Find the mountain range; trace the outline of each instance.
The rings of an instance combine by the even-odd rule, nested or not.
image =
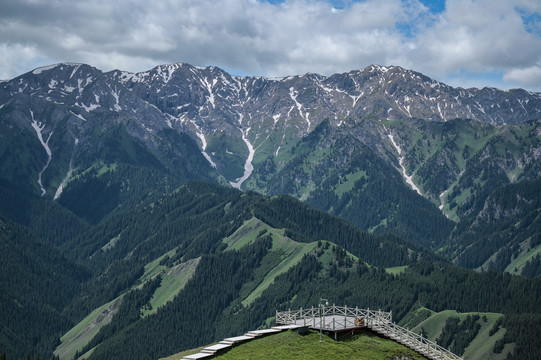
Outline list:
[[[312,74],[275,79],[233,76],[216,67],[202,68],[181,63],[160,66],[143,73],[104,72],[84,64],[60,64],[37,69],[0,85],[0,163],[4,179],[32,192],[56,199],[77,213],[90,212],[92,208],[75,209],[81,203],[69,193],[87,187],[123,186],[110,180],[108,185],[99,181],[106,168],[121,163],[144,165],[145,169],[155,169],[181,183],[189,179],[204,179],[266,194],[290,194],[320,209],[345,218],[370,232],[392,232],[435,250],[445,248],[447,255],[462,265],[489,268],[506,244],[490,245],[483,256],[472,261],[461,240],[474,230],[463,224],[479,224],[479,218],[500,210],[499,205],[487,200],[496,189],[520,182],[536,180],[541,172],[540,145],[541,94],[519,90],[501,91],[493,88],[473,89],[452,88],[413,71],[397,67],[370,66],[364,69],[328,77]],[[116,195],[101,191],[112,209],[120,203],[118,192],[110,188]],[[146,189],[136,189],[125,185],[126,197],[145,196]],[[510,209],[504,214],[517,216],[522,210]],[[419,221],[411,221],[410,212],[415,211]],[[514,247],[529,239],[514,239]],[[509,266],[512,255],[502,262]]]
[[[454,88],[407,69],[377,65],[328,77],[315,74],[275,78],[233,76],[216,67],[198,67],[182,63],[159,66],[145,72],[103,71],[84,64],[66,63],[42,67],[0,84],[0,219],[4,238],[22,282],[31,284],[42,273],[48,285],[60,273],[66,274],[66,299],[46,298],[36,306],[8,280],[3,290],[17,299],[4,298],[9,309],[30,306],[30,315],[47,305],[46,317],[63,319],[53,327],[38,327],[37,334],[27,338],[16,328],[3,327],[2,342],[9,353],[16,353],[11,343],[46,352],[53,348],[61,358],[72,358],[78,351],[95,349],[94,358],[126,357],[125,348],[113,351],[118,344],[166,323],[165,314],[177,311],[197,292],[208,297],[214,285],[229,294],[214,304],[213,316],[225,323],[231,314],[241,314],[233,328],[199,329],[207,342],[247,326],[259,326],[271,316],[261,309],[270,306],[307,306],[301,300],[318,300],[307,280],[330,277],[342,300],[361,301],[396,308],[398,316],[414,326],[426,319],[414,316],[423,309],[498,312],[506,315],[508,330],[525,319],[509,321],[513,302],[470,306],[457,300],[444,304],[434,295],[443,293],[440,282],[430,294],[411,279],[419,274],[439,283],[443,273],[452,279],[466,277],[477,283],[480,276],[451,266],[541,277],[541,94],[516,90]],[[366,270],[363,263],[378,268],[409,267],[400,284],[420,287],[401,301],[359,294],[342,286],[353,276],[375,292],[375,280],[393,283],[392,277]],[[111,315],[95,329],[105,328],[102,335],[78,333],[90,338],[77,348],[68,340],[55,340],[55,334],[79,323],[96,310],[113,313],[116,330],[105,326]],[[528,303],[538,290],[539,281],[488,274],[491,291],[509,281],[534,289],[518,306],[520,314],[537,312]],[[218,268],[232,277],[234,292],[210,281],[207,290],[187,278],[206,279]],[[44,247],[46,256],[29,270],[19,254],[34,258],[36,243]],[[162,355],[198,344],[168,340],[158,352]],[[164,282],[175,289],[162,303],[151,299],[158,292],[166,293]],[[137,314],[120,311],[122,302],[136,307]],[[261,295],[266,291],[284,297],[274,302]],[[163,315],[155,314],[147,305],[164,306]],[[30,324],[32,316],[17,315],[21,324]],[[240,260],[246,251],[255,259],[251,262]],[[262,315],[250,319],[254,305]],[[143,359],[152,350],[139,348]],[[490,291],[480,285],[474,291]],[[300,298],[291,299],[295,288]],[[55,261],[58,271],[47,265]],[[53,286],[43,291],[59,292]],[[235,271],[225,264],[236,263]]]

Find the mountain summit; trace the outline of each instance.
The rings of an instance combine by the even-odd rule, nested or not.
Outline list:
[[[20,165],[34,176],[32,187],[46,196],[59,196],[62,189],[60,179],[69,178],[70,163],[79,168],[83,154],[94,150],[92,134],[119,126],[125,127],[127,134],[143,144],[169,170],[174,171],[174,166],[161,155],[170,142],[164,134],[185,133],[195,142],[210,166],[236,187],[242,187],[255,169],[269,156],[277,157],[326,120],[334,127],[350,127],[365,120],[392,121],[411,119],[444,122],[459,118],[496,125],[515,124],[541,118],[541,95],[520,90],[502,91],[493,88],[473,89],[453,88],[413,71],[394,66],[388,67],[373,65],[359,70],[327,77],[313,74],[276,79],[233,76],[216,67],[197,67],[182,63],[158,66],[146,72],[130,73],[117,70],[105,73],[88,65],[65,63],[36,69],[0,85],[0,114],[3,128],[19,129],[34,139],[35,154],[31,165],[25,161]],[[4,138],[2,144],[4,148],[10,147],[9,140]],[[172,152],[167,158],[183,156]]]
[[[198,67],[183,63],[158,66],[146,72],[134,73],[119,71],[103,72],[89,65],[65,63],[36,69],[0,85],[0,165],[4,180],[32,193],[57,200],[91,222],[99,220],[106,212],[81,208],[77,197],[81,189],[104,196],[86,200],[102,204],[107,202],[109,211],[130,197],[144,198],[191,179],[203,179],[271,195],[290,194],[318,208],[343,217],[372,232],[390,231],[435,250],[444,244],[456,223],[467,218],[475,224],[475,218],[495,211],[501,204],[484,201],[499,187],[537,178],[540,171],[541,94],[518,89],[504,92],[493,88],[473,89],[453,88],[414,71],[395,66],[372,65],[363,69],[327,77],[311,73],[275,79],[232,76],[218,67]],[[133,165],[140,179],[154,177],[155,189],[139,188],[121,179],[134,174]],[[499,249],[499,244],[467,266],[491,268],[486,262]],[[425,223],[408,216],[414,210]],[[102,175],[114,176],[105,180]]]

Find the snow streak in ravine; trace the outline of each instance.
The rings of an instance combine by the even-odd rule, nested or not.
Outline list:
[[[53,200],[55,200],[59,198],[63,191],[63,190],[73,171],[73,156],[75,152],[75,148],[76,148],[79,141],[79,139],[75,137],[75,144],[71,157],[68,171],[66,175],[57,189],[54,196]]]
[[[244,166],[244,173],[242,177],[236,179],[235,182],[229,182],[234,187],[240,189],[243,182],[250,176],[254,169],[252,162],[254,156],[255,150],[252,145],[247,138],[247,134],[251,131],[249,126],[246,130],[241,130],[242,135],[242,139],[245,143],[248,149],[249,153]],[[243,115],[239,113],[239,122],[242,126]]]
[[[445,203],[445,197],[447,193],[448,193],[450,189],[448,189],[444,191],[439,195],[440,203],[439,209],[448,219],[449,217],[445,211],[444,209]]]
[[[206,151],[207,144],[206,139],[201,129],[193,120],[189,120],[194,126],[196,129],[196,133],[197,137],[201,140],[202,145],[202,149],[201,153],[207,160],[213,168],[216,168],[217,166]]]
[[[50,133],[46,141],[44,141],[42,131],[45,127],[45,124],[39,123],[34,119],[34,115],[31,109],[30,111],[32,122],[32,126],[36,132],[37,135],[40,142],[44,148],[46,152],[48,157],[47,161],[45,165],[40,172],[38,176],[38,183],[40,186],[42,192],[41,196],[43,196],[47,193],[42,183],[42,175],[49,165],[52,158],[52,153],[48,145],[48,143],[53,133],[53,132]]]
[[[408,176],[406,172],[406,170],[403,164],[404,156],[402,156],[402,151],[401,149],[395,141],[393,135],[389,134],[388,133],[388,137],[397,151],[399,156],[399,164],[401,168],[403,177],[406,181],[411,187],[414,190],[420,195],[422,195],[421,191],[420,190],[415,184],[412,179],[412,176]]]

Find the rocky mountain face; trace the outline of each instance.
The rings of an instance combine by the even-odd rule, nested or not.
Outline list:
[[[111,210],[123,201],[106,194],[122,193],[125,199],[135,196],[146,197],[153,191],[162,192],[189,179],[205,179],[270,194],[291,194],[325,211],[344,217],[371,232],[393,232],[413,241],[436,249],[445,246],[457,221],[476,217],[486,209],[485,201],[497,188],[539,177],[541,162],[541,94],[519,90],[501,91],[493,88],[473,89],[453,88],[410,70],[373,65],[360,70],[328,77],[312,74],[275,79],[233,76],[216,67],[203,68],[181,63],[159,66],[142,73],[130,73],[117,70],[105,73],[85,64],[61,64],[40,68],[0,84],[0,164],[3,180],[17,184],[27,191],[56,199],[90,221],[99,221],[100,217],[77,202],[81,192],[102,193]],[[137,177],[131,184],[124,179]],[[411,212],[418,214],[413,222]]]

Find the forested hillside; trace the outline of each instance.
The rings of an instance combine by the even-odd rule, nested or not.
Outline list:
[[[44,241],[34,235],[30,237],[10,227],[4,233],[7,239],[19,246],[35,238],[28,246],[33,252],[23,259],[20,254],[11,254],[11,261],[19,261],[15,274],[24,273],[24,264],[34,257],[43,261],[43,266],[53,259],[39,257],[39,249],[34,249],[36,242],[50,248],[53,253],[64,254],[66,263],[75,262],[83,266],[77,271],[65,269],[58,272],[78,278],[77,286],[65,289],[64,300],[56,311],[64,315],[66,322],[56,328],[44,332],[44,337],[57,336],[71,323],[79,321],[94,309],[112,300],[145,281],[145,266],[167,253],[167,258],[163,258],[163,268],[170,268],[203,255],[223,252],[228,247],[222,240],[231,235],[249,219],[257,218],[271,228],[277,229],[280,238],[289,238],[301,243],[312,242],[316,239],[324,239],[350,248],[352,253],[368,262],[384,266],[405,265],[420,257],[432,257],[428,253],[393,236],[374,236],[362,231],[343,221],[311,208],[295,199],[287,197],[268,198],[254,193],[243,193],[237,190],[208,183],[192,182],[152,203],[140,202],[141,206],[120,207],[96,225],[89,224],[82,220],[73,221],[74,227],[61,225],[66,220],[79,218],[49,200],[11,192],[5,187],[1,196],[17,205],[17,199],[28,201],[18,203],[21,207],[21,222],[30,211],[32,220],[26,225],[43,233]],[[29,352],[44,348],[14,340],[13,348],[8,349],[8,354],[12,354],[13,349],[27,348]],[[44,273],[38,271],[31,280],[24,280],[31,285],[49,281]],[[266,265],[268,271],[280,263],[279,256]],[[21,327],[31,326],[31,318],[20,318]],[[9,262],[4,261],[2,275],[8,276]],[[249,270],[239,281],[244,283],[251,277]],[[16,277],[4,284],[14,284],[18,281]],[[67,216],[55,216],[54,211],[58,211]],[[44,229],[40,227],[46,220],[48,226]],[[47,302],[38,301],[39,306],[45,306]],[[62,286],[62,282],[54,282],[54,286]],[[58,290],[52,292],[57,295],[63,292]],[[24,242],[17,242],[19,238],[24,238]],[[5,293],[11,293],[13,289],[9,288]]]
[[[29,229],[0,217],[0,262],[2,269],[0,276],[0,335],[1,351],[5,351],[10,358],[21,357],[28,353],[50,354],[52,349],[58,345],[58,334],[68,329],[72,323],[68,316],[61,313],[80,291],[80,284],[90,279],[90,272],[67,259],[51,243],[42,240]]]
[[[311,133],[300,141],[291,151],[292,159],[281,169],[273,173],[262,169],[255,172],[253,181],[257,189],[270,194],[290,194],[304,200],[315,207],[346,219],[363,229],[376,233],[389,232],[396,234],[423,246],[436,249],[447,239],[455,223],[445,217],[430,201],[419,196],[405,185],[401,176],[392,165],[382,160],[377,153],[358,138],[350,133],[350,129],[333,128],[329,122],[323,122]],[[266,181],[258,180],[262,176]],[[272,163],[271,158],[266,161]]]
[[[246,271],[249,261],[232,260],[233,253],[207,259],[190,282],[198,289],[191,290],[188,284],[171,305],[158,312],[156,316],[141,320],[136,325],[118,333],[93,352],[91,358],[104,359],[113,357],[120,358],[124,356],[122,348],[127,344],[129,349],[129,357],[143,359],[151,354],[167,355],[177,349],[197,347],[222,338],[239,334],[262,325],[274,315],[274,309],[298,308],[317,303],[321,296],[327,296],[334,302],[341,304],[360,304],[365,307],[393,310],[393,319],[400,321],[410,310],[422,305],[435,310],[454,308],[464,312],[472,310],[507,313],[504,321],[511,321],[516,313],[536,315],[537,311],[537,296],[541,295],[541,283],[501,274],[480,274],[440,264],[424,263],[409,267],[405,273],[397,276],[354,262],[348,266],[337,257],[334,267],[323,261],[316,253],[304,258],[297,266],[281,276],[251,306],[243,307],[237,297],[235,282],[238,276]],[[528,348],[517,352],[514,358],[536,359],[540,352],[536,338],[541,332],[535,321],[521,322],[515,326],[525,333],[513,329],[502,343],[529,343]],[[248,247],[240,252],[255,251],[265,245],[263,240],[260,245]],[[458,336],[461,332],[450,332],[450,338]],[[515,297],[515,292],[527,294],[523,297]],[[215,322],[205,322],[209,319],[220,319]],[[137,340],[143,337],[149,341],[142,342]],[[231,272],[231,266],[237,267],[237,271]],[[188,332],[191,336],[177,336]],[[241,293],[244,287],[238,287]]]
[[[55,320],[42,321],[52,326],[34,327],[39,335],[24,341],[35,318],[10,313],[17,319],[18,328],[10,328],[9,333],[18,334],[16,338],[5,337],[5,349],[9,358],[37,353],[48,357],[57,344],[62,349],[73,348],[61,357],[85,354],[91,358],[146,359],[164,356],[268,324],[276,310],[312,306],[322,297],[328,297],[333,303],[391,310],[395,321],[399,321],[422,307],[437,311],[453,309],[463,312],[492,312],[506,314],[498,326],[508,329],[508,335],[496,344],[503,348],[507,342],[515,344],[515,355],[538,354],[536,338],[539,334],[537,300],[541,293],[541,282],[493,272],[479,273],[455,267],[440,261],[435,255],[391,235],[371,235],[338,218],[328,215],[288,196],[269,197],[202,182],[190,182],[156,201],[127,209],[119,208],[95,225],[85,225],[86,231],[55,244],[39,239],[28,230],[4,220],[5,239],[35,239],[18,253],[6,252],[6,266],[16,259],[21,262],[10,266],[17,275],[4,282],[6,310],[16,294],[24,300],[31,292],[14,286],[22,281],[38,289],[30,309],[52,309],[39,314]],[[97,331],[75,347],[57,338],[80,321],[99,324]],[[192,274],[172,294],[171,284],[177,283],[174,273],[190,264],[196,264]],[[385,268],[407,265],[405,271],[394,275],[387,273]],[[63,274],[62,281],[51,281],[49,273]],[[83,319],[98,308],[103,308],[94,319]],[[21,253],[42,261],[35,266]],[[109,314],[105,322],[96,322],[100,315]],[[57,264],[49,271],[49,260]],[[168,300],[160,301],[156,296],[166,296]],[[50,300],[41,293],[54,295]],[[53,288],[36,287],[39,283]],[[178,336],[187,332],[193,336]]]

